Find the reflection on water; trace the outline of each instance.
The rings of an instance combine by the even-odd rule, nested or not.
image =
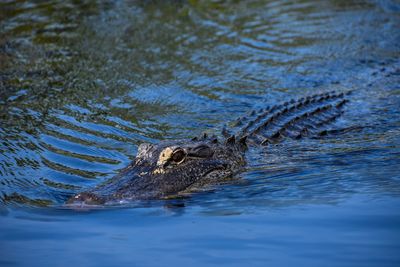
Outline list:
[[[326,90],[354,90],[343,116],[335,126],[368,126],[364,130],[321,139],[293,141],[262,149],[252,149],[247,156],[248,165],[235,181],[185,199],[168,202],[133,203],[134,207],[160,208],[166,206],[169,213],[182,212],[186,222],[204,215],[235,215],[240,222],[242,214],[255,213],[267,216],[269,211],[286,207],[294,209],[303,205],[325,204],[336,205],[360,195],[366,195],[365,201],[381,197],[397,203],[400,192],[400,151],[399,147],[400,75],[400,5],[393,0],[348,1],[108,1],[9,1],[0,2],[0,189],[1,215],[16,207],[57,207],[76,192],[110,178],[134,158],[139,143],[196,136],[203,131],[219,134],[220,129],[253,108],[259,109],[272,104]],[[134,211],[123,209],[118,216],[122,217]],[[398,219],[398,209],[392,208]],[[213,241],[205,238],[205,244]],[[110,215],[100,213],[102,218]]]

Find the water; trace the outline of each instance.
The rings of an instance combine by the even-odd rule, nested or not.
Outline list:
[[[172,265],[215,266],[220,264],[262,266],[400,266],[400,130],[400,4],[396,1],[332,1],[147,1],[143,2],[67,1],[37,2],[1,1],[0,9],[0,266],[80,265],[93,266],[127,265],[148,266]],[[335,127],[367,125],[363,130],[321,139],[291,141],[264,149],[251,149],[247,155],[248,166],[231,183],[215,187],[185,199],[132,203],[126,206],[88,211],[67,210],[61,206],[72,194],[110,178],[133,159],[139,143],[197,136],[203,132],[218,133],[222,127],[252,109],[327,90],[353,91],[343,116],[335,123]]]

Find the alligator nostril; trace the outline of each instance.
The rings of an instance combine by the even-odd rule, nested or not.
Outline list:
[[[105,200],[97,195],[93,193],[89,192],[82,192],[70,198],[67,202],[67,204],[72,204],[72,205],[76,204],[83,205],[100,205],[105,203]]]

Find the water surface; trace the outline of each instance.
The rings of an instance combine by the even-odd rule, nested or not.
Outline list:
[[[396,1],[282,1],[42,1],[1,1],[0,8],[0,260],[1,266],[78,265],[99,266],[122,265],[152,266],[169,265],[212,266],[224,263],[233,266],[294,266],[398,266],[400,262],[400,129],[400,4]],[[145,142],[156,143],[164,139],[190,138],[205,132],[218,135],[222,127],[250,111],[291,99],[329,90],[352,91],[344,115],[331,127],[367,126],[362,130],[325,138],[289,141],[262,149],[252,148],[247,155],[248,164],[232,183],[215,187],[183,199],[132,203],[127,206],[91,211],[66,210],[61,206],[71,195],[110,178],[134,159],[138,144]]]

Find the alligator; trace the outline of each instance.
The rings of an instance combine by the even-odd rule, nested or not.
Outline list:
[[[268,146],[281,142],[287,138],[298,139],[305,137],[312,138],[320,138],[331,133],[344,132],[346,129],[332,129],[327,127],[343,113],[343,106],[348,101],[347,97],[348,93],[331,91],[312,95],[302,98],[285,102],[281,104],[252,111],[234,122],[230,130],[223,128],[220,137],[210,136],[206,134],[186,140],[176,140],[162,141],[157,144],[144,143],[139,145],[136,157],[130,164],[116,175],[105,182],[98,185],[93,188],[76,194],[67,201],[67,205],[102,205],[110,203],[118,203],[122,201],[162,199],[173,198],[196,191],[209,185],[214,185],[219,183],[243,170],[246,163],[245,154],[250,146]]]

